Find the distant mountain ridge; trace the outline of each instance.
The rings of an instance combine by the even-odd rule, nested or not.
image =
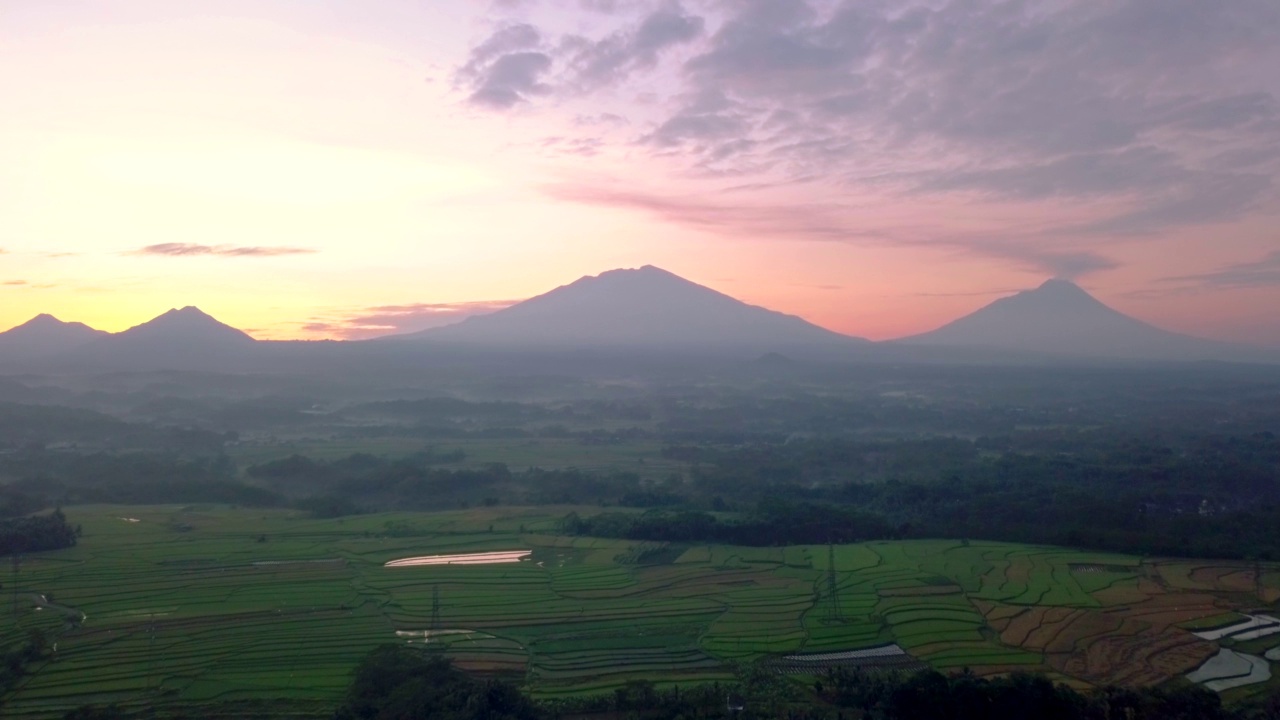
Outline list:
[[[33,358],[56,355],[90,343],[98,339],[108,336],[106,332],[94,329],[82,323],[76,322],[64,322],[49,314],[40,314],[25,323],[0,334],[0,355]]]
[[[108,335],[74,350],[68,359],[74,366],[94,366],[105,369],[214,369],[233,366],[247,357],[259,343],[247,333],[220,322],[192,305],[179,309],[173,309],[149,321],[115,334]]]
[[[647,349],[655,351],[715,349],[749,352],[753,354],[856,347],[871,344],[867,340],[838,334],[799,318],[746,303],[651,265],[635,269],[618,269],[583,278],[497,312],[468,318],[460,323],[419,332],[410,337],[437,342],[489,347],[573,348],[578,347]]]
[[[1073,282],[1053,278],[1037,288],[999,299],[976,311],[930,332],[894,341],[898,344],[964,348],[986,348],[1056,356],[1145,360],[1191,361],[1201,360],[1260,361],[1275,360],[1275,355],[1264,349],[1209,340],[1164,330],[1110,308]]]
[[[179,309],[172,309],[149,321],[110,336],[112,342],[162,343],[179,342],[209,344],[218,343],[249,344],[258,342],[246,333],[223,323],[193,306],[189,306]]]
[[[796,367],[795,360],[976,364],[1023,364],[1066,359],[1113,360],[1280,362],[1280,352],[1202,339],[1163,330],[1112,309],[1070,281],[1052,279],[1037,288],[1005,297],[929,333],[881,343],[835,333],[796,317],[746,303],[653,266],[590,275],[505,309],[413,334],[360,342],[261,342],[191,306],[173,310],[115,335],[43,314],[0,335],[0,370],[107,371],[158,370],[235,372],[248,371],[298,371],[306,367],[339,368],[361,373],[377,367],[421,368],[426,364],[468,363],[484,355],[505,364],[527,362],[530,351],[542,357],[545,368],[552,357],[575,358],[576,366],[607,367],[609,362],[684,357],[755,359],[753,366],[775,370]]]

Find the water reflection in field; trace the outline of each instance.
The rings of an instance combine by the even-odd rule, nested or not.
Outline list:
[[[406,567],[440,565],[479,565],[513,563],[519,562],[531,556],[533,551],[525,550],[439,555],[405,558],[386,562],[385,567]]]

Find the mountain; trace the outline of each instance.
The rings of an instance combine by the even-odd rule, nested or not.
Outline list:
[[[218,369],[250,357],[258,344],[249,334],[219,322],[194,306],[171,310],[152,320],[119,333],[106,336],[74,350],[69,357],[70,364],[105,369],[172,369],[199,370]]]
[[[631,349],[654,353],[669,351],[709,353],[726,352],[760,354],[771,352],[837,351],[869,344],[866,340],[837,334],[795,317],[748,304],[655,267],[647,266],[636,269],[618,269],[587,277],[492,314],[471,317],[459,323],[414,334],[417,339],[496,349]]]
[[[77,322],[64,322],[48,314],[41,314],[25,323],[0,334],[0,357],[7,360],[18,359],[26,360],[56,355],[90,343],[108,334]]]
[[[927,345],[966,349],[987,348],[1020,353],[1115,359],[1192,361],[1201,360],[1254,361],[1264,362],[1275,359],[1264,349],[1214,341],[1163,330],[1110,308],[1070,281],[1053,278],[1037,288],[1003,298],[931,332],[897,340],[894,344]]]
[[[242,331],[222,323],[194,306],[189,306],[181,309],[172,309],[152,320],[112,336],[111,342],[164,345],[178,343],[190,346],[207,345],[222,346],[228,344],[250,345],[256,342],[252,337]]]

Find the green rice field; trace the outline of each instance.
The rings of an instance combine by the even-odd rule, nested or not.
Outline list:
[[[1132,557],[1009,544],[936,540],[767,548],[695,545],[636,548],[637,542],[556,536],[556,520],[571,510],[587,515],[589,508],[492,508],[429,514],[385,514],[316,521],[296,512],[207,507],[91,507],[65,508],[69,521],[84,530],[78,547],[23,557],[18,567],[0,567],[0,642],[14,646],[33,628],[46,630],[56,649],[3,700],[5,718],[56,717],[78,705],[111,703],[189,707],[253,701],[308,708],[332,707],[347,687],[353,667],[372,647],[389,642],[418,644],[447,654],[468,671],[511,678],[541,697],[609,691],[637,678],[664,684],[730,679],[734,664],[791,654],[839,652],[897,644],[915,659],[941,669],[968,667],[990,673],[1020,669],[1045,671],[1082,686],[1111,680],[1105,656],[1091,650],[1091,641],[1120,639],[1150,650],[1151,681],[1189,671],[1217,649],[1184,630],[1222,622],[1247,599],[1212,584],[1233,573],[1155,564]],[[530,550],[525,560],[505,564],[386,567],[388,561],[420,556]],[[837,592],[830,593],[832,561]]]

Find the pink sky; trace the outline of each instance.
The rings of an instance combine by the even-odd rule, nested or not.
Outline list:
[[[922,332],[1049,276],[1070,276],[1112,306],[1170,330],[1280,346],[1280,206],[1274,181],[1280,168],[1280,7],[1273,0],[1068,2],[607,0],[521,1],[156,0],[0,2],[0,326],[13,326],[42,311],[114,332],[173,308],[192,304],[261,338],[360,337],[427,326],[506,304],[607,269],[653,264],[746,301],[798,315],[840,332],[880,339]]]

